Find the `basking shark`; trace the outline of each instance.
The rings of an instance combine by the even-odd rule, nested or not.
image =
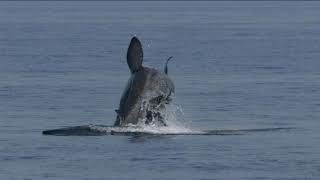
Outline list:
[[[169,78],[167,65],[171,57],[166,61],[164,72],[159,71],[155,69],[143,66],[143,49],[141,43],[137,37],[133,37],[129,45],[127,53],[127,61],[131,74],[121,98],[119,108],[116,110],[117,116],[114,126],[142,125],[149,125],[166,126],[164,114],[166,108],[166,104],[170,103],[172,94],[173,94],[175,89],[172,80]]]
[[[173,57],[169,57],[166,61],[164,71],[160,71],[153,68],[145,67],[142,65],[143,61],[143,51],[141,43],[137,37],[133,37],[130,42],[127,52],[127,62],[131,74],[120,100],[119,108],[115,110],[117,114],[115,122],[113,126],[95,125],[69,127],[57,129],[47,130],[43,131],[43,134],[48,135],[102,135],[109,134],[116,129],[128,127],[149,125],[153,127],[162,127],[167,126],[165,115],[167,105],[172,101],[171,97],[174,93],[175,89],[173,81],[168,77],[168,61]]]
[[[159,71],[155,69],[143,66],[143,51],[141,43],[136,37],[132,37],[127,54],[127,61],[131,75],[120,100],[119,108],[115,110],[117,114],[115,122],[113,126],[97,125],[88,125],[67,127],[56,129],[46,130],[42,132],[45,135],[76,136],[88,136],[111,135],[155,135],[159,134],[164,135],[240,135],[255,132],[262,132],[295,129],[288,127],[281,128],[241,129],[196,131],[194,131],[187,129],[179,132],[163,131],[156,132],[154,131],[147,131],[143,128],[148,127],[159,129],[166,129],[168,125],[166,122],[165,114],[167,106],[171,101],[171,97],[174,92],[174,85],[172,81],[168,76],[168,62],[171,58],[171,57],[166,61],[164,71]]]

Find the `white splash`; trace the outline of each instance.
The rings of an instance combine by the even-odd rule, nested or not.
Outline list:
[[[143,122],[146,122],[142,120],[140,124],[134,125],[131,124],[125,127],[118,127],[104,126],[106,127],[101,126],[91,125],[90,128],[95,130],[98,131],[112,134],[113,133],[133,133],[154,134],[188,134],[201,133],[201,131],[197,131],[193,130],[187,126],[187,124],[183,119],[183,112],[181,107],[173,104],[167,104],[165,110],[165,112],[161,112],[161,115],[163,115],[166,126],[155,124],[157,123],[148,124],[148,125]]]

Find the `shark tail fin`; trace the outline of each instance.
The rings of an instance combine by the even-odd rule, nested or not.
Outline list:
[[[168,74],[168,63],[173,57],[174,56],[170,56],[166,61],[164,70],[165,74]]]

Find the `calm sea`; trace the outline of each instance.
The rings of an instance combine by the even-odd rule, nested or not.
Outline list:
[[[320,2],[0,2],[0,180],[42,179],[156,179],[160,180],[169,179],[261,179],[284,180],[318,179],[320,175],[320,21]],[[240,135],[218,136],[166,136],[146,137],[116,136],[82,137],[42,136],[41,131],[45,129],[91,124],[111,125],[115,120],[115,112],[123,89],[130,74],[126,62],[126,52],[130,38],[135,35],[142,40],[145,56],[144,65],[161,69],[169,55],[174,57],[169,66],[169,74],[175,83],[176,89],[175,103],[184,110],[178,120],[193,129],[240,129],[282,127],[293,127],[294,129],[282,131],[256,132]]]

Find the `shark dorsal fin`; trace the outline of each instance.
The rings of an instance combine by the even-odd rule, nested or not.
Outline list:
[[[130,44],[128,48],[127,55],[127,61],[129,68],[132,74],[133,73],[137,71],[142,67],[143,55],[143,51],[141,43],[138,38],[134,37],[131,40]]]

